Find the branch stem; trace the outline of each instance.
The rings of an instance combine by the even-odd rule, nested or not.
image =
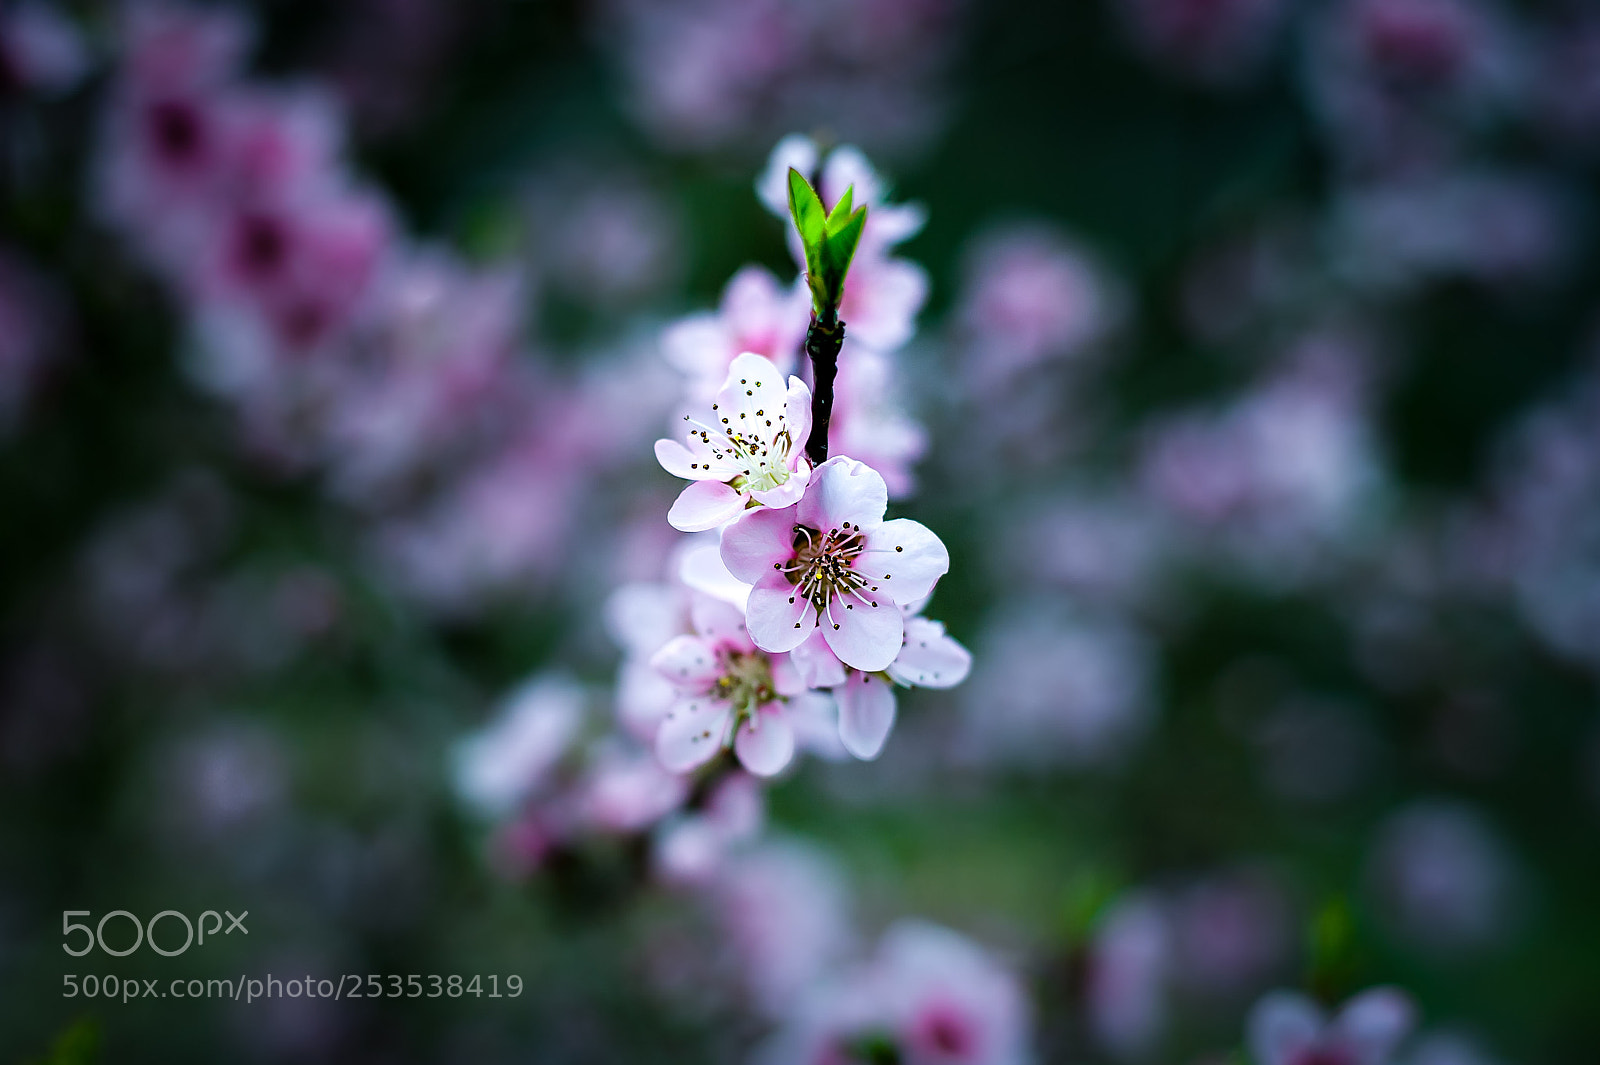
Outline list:
[[[828,441],[839,355],[845,335],[845,323],[838,319],[836,312],[831,307],[822,319],[813,311],[802,348],[811,360],[813,381],[810,432],[805,445],[805,451],[814,468],[828,459]]]

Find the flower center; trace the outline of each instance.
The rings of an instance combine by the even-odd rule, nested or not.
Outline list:
[[[771,676],[770,664],[765,654],[758,652],[725,651],[720,654],[723,669],[715,684],[715,697],[728,701],[736,710],[753,712],[760,706],[774,701],[777,697]]]
[[[843,527],[824,531],[801,525],[794,526],[793,543],[794,555],[788,564],[774,563],[796,587],[796,594],[807,599],[817,612],[819,623],[824,619],[836,630],[841,627],[831,612],[835,600],[844,600],[842,609],[853,610],[857,602],[876,609],[879,604],[862,594],[862,588],[877,591],[876,579],[855,569],[855,560],[866,549],[866,541],[859,526],[846,523]]]
[[[762,388],[760,380],[754,383],[742,378],[738,385],[747,386],[736,410],[724,410],[720,403],[712,403],[712,409],[717,421],[716,427],[707,426],[685,415],[685,420],[691,425],[690,436],[709,446],[715,459],[732,463],[740,469],[730,482],[739,491],[767,491],[785,484],[790,478],[789,459],[794,449],[794,440],[786,419],[786,403],[780,402],[780,408],[770,411],[764,406],[757,406],[756,389]]]

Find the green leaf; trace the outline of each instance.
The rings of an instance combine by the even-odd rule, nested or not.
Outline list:
[[[853,185],[850,185],[828,216],[826,223],[827,229],[830,233],[838,229],[845,221],[852,211],[853,195]]]
[[[863,205],[847,218],[838,228],[827,235],[821,249],[821,260],[824,291],[829,303],[836,307],[841,297],[845,279],[862,234],[866,220],[867,208]]]
[[[818,273],[820,262],[820,251],[827,232],[827,218],[821,200],[809,183],[796,169],[789,168],[789,204],[793,220],[802,241],[808,272],[814,275]]]

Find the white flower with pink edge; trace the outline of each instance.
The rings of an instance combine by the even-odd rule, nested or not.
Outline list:
[[[840,455],[819,466],[806,493],[794,507],[748,510],[723,532],[722,559],[733,576],[752,585],[747,612],[749,635],[757,646],[772,653],[794,650],[818,628],[827,645],[843,664],[868,673],[887,669],[902,650],[906,626],[897,604],[910,604],[925,598],[949,567],[949,554],[940,539],[922,524],[905,519],[884,520],[888,492],[883,478],[866,464]]]
[[[758,776],[773,776],[791,762],[798,742],[817,732],[818,719],[832,718],[832,701],[824,694],[807,690],[784,655],[765,654],[749,639],[742,614],[732,605],[698,596],[691,608],[695,633],[677,636],[658,651],[650,662],[673,685],[677,694],[656,735],[656,756],[672,773],[690,772],[731,745],[744,769]]]
[[[669,473],[691,480],[669,511],[668,520],[679,531],[694,532],[717,528],[738,516],[746,506],[786,507],[801,499],[812,471],[803,449],[811,426],[811,392],[797,376],[785,379],[768,358],[747,352],[736,357],[713,404],[708,423],[683,416],[690,427],[685,444],[665,438],[655,443],[656,458]]]

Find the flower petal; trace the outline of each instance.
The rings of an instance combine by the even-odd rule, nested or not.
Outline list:
[[[889,675],[897,682],[920,687],[949,688],[961,683],[971,670],[972,657],[965,647],[946,634],[942,623],[921,617],[910,617],[905,622],[904,645],[894,661],[888,668]]]
[[[794,556],[793,546],[795,513],[793,508],[778,510],[763,508],[744,511],[724,532],[721,543],[721,556],[730,573],[737,579],[754,584],[772,575],[776,569]]]
[[[720,543],[703,539],[683,549],[678,566],[678,577],[688,588],[731,604],[744,611],[751,585],[734,577],[721,560]]]
[[[896,698],[892,684],[875,674],[857,672],[850,675],[845,684],[833,690],[839,709],[839,736],[846,749],[858,759],[871,760],[878,756],[894,723],[896,708]]]
[[[749,772],[758,776],[771,776],[785,768],[792,759],[795,748],[794,732],[782,713],[769,710],[759,710],[739,728],[734,744],[740,762]]]
[[[820,628],[813,628],[811,635],[790,653],[789,658],[802,683],[808,688],[829,688],[845,683],[846,669],[824,639]]]
[[[1247,1023],[1248,1041],[1254,1060],[1261,1065],[1289,1065],[1317,1042],[1323,1023],[1323,1015],[1309,999],[1298,993],[1279,991],[1269,994],[1260,1000],[1252,1010]]]
[[[836,702],[830,694],[818,691],[807,691],[790,698],[785,707],[785,715],[795,734],[798,748],[818,757],[834,762],[843,761],[850,756],[840,739],[838,720],[839,714]]]
[[[797,520],[802,524],[825,531],[849,524],[858,525],[869,532],[882,522],[887,505],[887,487],[881,475],[862,462],[840,456],[828,460],[814,471],[806,493],[797,508]]]
[[[770,573],[752,588],[747,610],[747,624],[750,636],[759,648],[772,653],[788,651],[803,642],[815,627],[814,613],[809,602],[780,573]]]
[[[690,613],[694,631],[711,647],[730,647],[737,650],[745,651],[753,649],[748,635],[742,610],[725,601],[701,594],[692,595]]]
[[[663,766],[671,772],[687,772],[708,761],[720,751],[732,711],[727,703],[702,697],[693,697],[676,701],[667,714],[656,736],[656,754]]]
[[[657,672],[680,688],[698,693],[708,690],[721,671],[715,651],[705,640],[693,635],[680,635],[669,641],[651,657],[650,664]]]
[[[654,450],[659,463],[669,474],[689,480],[726,479],[732,475],[713,472],[711,461],[705,461],[710,458],[709,448],[705,448],[703,455],[700,449],[692,449],[675,440],[662,438],[655,441]]]
[[[908,602],[927,596],[939,578],[949,571],[949,552],[937,535],[920,523],[906,519],[896,519],[883,523],[869,534],[867,549],[856,562],[855,569],[883,581],[884,590],[889,592],[896,602]]]
[[[717,481],[694,481],[682,491],[668,513],[669,524],[682,532],[698,532],[714,529],[738,516],[743,506],[741,495],[727,485]]]
[[[791,376],[788,383],[786,411],[787,418],[786,423],[792,438],[792,455],[801,456],[798,460],[802,465],[810,461],[803,458],[804,449],[812,423],[812,394],[810,388],[799,377]]]
[[[776,423],[778,414],[783,412],[787,396],[787,388],[784,376],[769,359],[756,353],[744,352],[736,357],[729,366],[728,374],[716,398],[718,422],[728,417],[727,429],[768,439],[780,427],[775,424],[769,434],[765,422],[770,420]]]
[[[844,664],[869,673],[886,669],[900,652],[903,643],[904,619],[885,593],[863,588],[854,595],[836,598],[826,607],[820,620],[822,633],[827,644]]]

